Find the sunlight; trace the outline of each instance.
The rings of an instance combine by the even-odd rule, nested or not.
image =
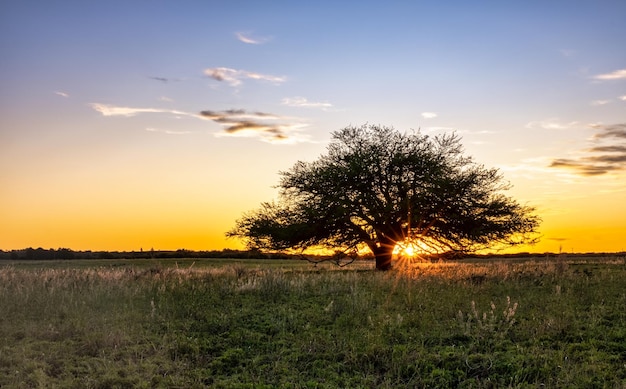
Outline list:
[[[408,245],[402,249],[403,254],[408,256],[411,257],[415,256],[417,254],[417,250],[416,250],[414,245]]]
[[[393,253],[395,255],[399,255],[412,257],[428,253],[428,252],[419,239],[406,239],[406,240],[398,242],[395,247]]]
[[[411,267],[415,264],[425,262],[428,251],[419,239],[407,239],[403,241],[397,242],[393,252],[394,260],[399,267]]]
[[[412,257],[416,255],[417,255],[418,250],[417,249],[413,244],[405,242],[400,242],[398,243],[397,243],[394,249],[393,254],[399,256],[405,256]]]

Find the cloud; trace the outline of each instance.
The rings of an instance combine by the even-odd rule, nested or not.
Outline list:
[[[567,159],[557,159],[553,160],[549,167],[554,168],[562,168],[573,169],[578,173],[585,176],[589,176],[602,175],[612,171],[619,169],[617,167],[605,164],[604,165],[591,163],[584,158],[580,160],[571,159]]]
[[[615,138],[626,140],[626,122],[621,124],[610,125],[606,125],[596,124],[591,127],[600,131],[594,135],[594,139]]]
[[[562,122],[558,119],[554,118],[549,118],[551,119],[547,119],[539,121],[533,121],[526,124],[526,128],[541,128],[553,130],[560,130],[567,129],[575,127],[579,124],[577,121],[574,121],[566,123]]]
[[[431,112],[422,112],[421,115],[422,117],[427,119],[436,118],[438,116],[437,113]]]
[[[193,131],[180,131],[174,130],[160,129],[148,127],[145,131],[162,133],[170,135],[183,135],[193,133]]]
[[[551,170],[545,166],[547,160],[543,157],[538,157],[536,158],[530,158],[521,160],[519,163],[506,165],[499,165],[497,166],[500,170],[514,173],[527,174],[529,178],[534,178],[539,177],[541,173],[545,173]]]
[[[210,120],[221,125],[224,131],[216,135],[218,136],[255,137],[270,143],[296,143],[309,141],[308,136],[300,133],[307,125],[300,120],[264,112],[251,112],[241,109],[234,109],[219,111],[206,110],[199,113],[192,113],[176,110],[156,108],[139,108],[93,103],[89,106],[104,116],[112,116],[131,117],[141,114],[167,114],[192,117],[197,119]],[[192,133],[189,131],[179,131],[147,127],[146,131],[177,135]]]
[[[615,80],[626,79],[626,69],[619,69],[621,70],[616,70],[612,72],[593,76],[594,79],[599,80]]]
[[[294,97],[292,98],[284,98],[281,103],[283,105],[295,107],[319,108],[324,109],[331,108],[332,104],[325,102],[309,102],[306,98],[302,97]]]
[[[592,128],[596,129],[596,132],[590,140],[596,144],[591,147],[581,151],[582,155],[576,158],[563,158],[553,159],[549,166],[553,168],[561,168],[572,169],[577,173],[586,176],[591,176],[602,175],[611,172],[626,170],[626,123],[621,124],[607,125],[593,125]]]
[[[222,81],[226,82],[232,86],[242,85],[243,79],[250,79],[266,81],[278,84],[282,83],[286,81],[285,77],[262,74],[243,70],[239,70],[223,67],[219,67],[215,68],[208,68],[204,70],[204,74],[213,79],[218,81]]]
[[[150,78],[150,79],[164,83],[175,82],[183,81],[181,79],[177,78],[173,78],[159,77],[153,76],[148,78]]]
[[[251,33],[241,32],[236,32],[235,34],[238,40],[244,43],[249,44],[255,44],[255,45],[267,43],[271,38],[267,37],[254,37]]]
[[[119,116],[130,117],[134,116],[138,114],[149,113],[167,113],[176,115],[189,116],[197,116],[197,115],[186,112],[175,110],[155,108],[145,108],[127,107],[96,103],[90,103],[89,106],[104,116]]]
[[[90,106],[95,110],[100,113],[104,116],[122,116],[129,117],[134,116],[141,113],[152,113],[165,112],[161,109],[149,108],[143,108],[123,107],[104,104],[95,103],[91,103]]]
[[[589,152],[613,152],[622,153],[626,154],[626,145],[617,145],[613,146],[598,146],[588,149]]]
[[[200,112],[200,116],[213,121],[223,126],[223,132],[217,135],[221,136],[257,137],[264,141],[272,143],[293,143],[305,141],[305,137],[297,132],[306,125],[296,122],[291,119],[264,112],[248,112],[242,109],[230,109],[232,110],[217,111],[207,110]]]
[[[464,133],[463,130],[457,130],[456,128],[452,127],[446,127],[436,126],[434,127],[425,127],[420,129],[421,131],[428,132],[455,132],[459,134]]]
[[[591,102],[592,107],[593,106],[600,106],[605,105],[611,103],[611,100],[595,100]]]
[[[70,97],[68,96],[70,95],[66,93],[61,91],[55,91],[54,93],[59,96],[66,98]]]
[[[620,96],[619,99],[623,101],[626,101],[626,95],[622,95],[624,96]]]

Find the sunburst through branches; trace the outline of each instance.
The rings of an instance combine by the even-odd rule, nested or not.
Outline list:
[[[413,264],[418,263],[428,262],[429,258],[432,253],[429,248],[422,240],[414,238],[408,238],[397,243],[394,249],[393,253],[395,261],[395,267],[402,269],[403,268],[410,268]]]

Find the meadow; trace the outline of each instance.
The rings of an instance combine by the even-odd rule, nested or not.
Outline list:
[[[373,262],[357,262],[342,269],[327,263],[315,266],[303,261],[265,260],[179,260],[0,261],[0,387],[5,388],[166,388],[239,387],[243,388],[426,387],[496,388],[545,387],[626,388],[626,259],[622,257],[572,258],[561,257],[469,260],[434,264],[408,264],[387,272],[373,271]]]

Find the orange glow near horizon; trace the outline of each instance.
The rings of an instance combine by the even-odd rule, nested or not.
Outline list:
[[[66,206],[58,199],[39,203],[26,201],[29,205],[18,206],[4,213],[0,229],[0,250],[24,249],[29,247],[62,248],[81,250],[133,251],[141,249],[170,250],[184,249],[197,250],[245,249],[244,245],[238,239],[227,239],[224,234],[230,228],[245,209],[254,208],[250,205],[242,210],[235,204],[222,203],[221,213],[209,204],[200,205],[198,201],[185,207],[164,201],[160,204],[150,201],[127,204],[123,207],[104,202],[96,209],[75,199]],[[492,253],[511,253],[528,252],[532,253],[557,252],[622,252],[626,250],[626,228],[617,216],[594,222],[594,216],[579,211],[571,215],[546,215],[539,231],[541,238],[538,244],[512,247]],[[394,254],[402,253],[405,257],[413,257],[425,251],[416,244],[401,243],[396,246]]]
[[[231,197],[226,193],[215,194],[209,190],[194,195],[162,196],[151,195],[143,198],[141,193],[107,194],[98,187],[93,189],[73,187],[66,191],[45,190],[45,196],[35,189],[23,191],[29,195],[19,197],[19,201],[5,202],[6,196],[13,188],[7,188],[0,196],[0,200],[5,206],[0,224],[0,250],[10,250],[28,248],[66,248],[77,250],[131,251],[140,249],[171,250],[183,249],[200,250],[245,249],[244,245],[238,239],[227,239],[224,234],[231,228],[242,213],[257,206],[256,199],[237,198],[237,193]],[[512,247],[494,253],[594,252],[622,252],[626,250],[626,212],[614,201],[595,204],[588,209],[571,207],[563,211],[554,208],[545,210],[539,232],[541,238],[538,244]],[[396,255],[403,249],[403,255],[410,257],[425,251],[418,244],[396,245]],[[614,212],[608,213],[599,209],[606,204],[613,204]]]

